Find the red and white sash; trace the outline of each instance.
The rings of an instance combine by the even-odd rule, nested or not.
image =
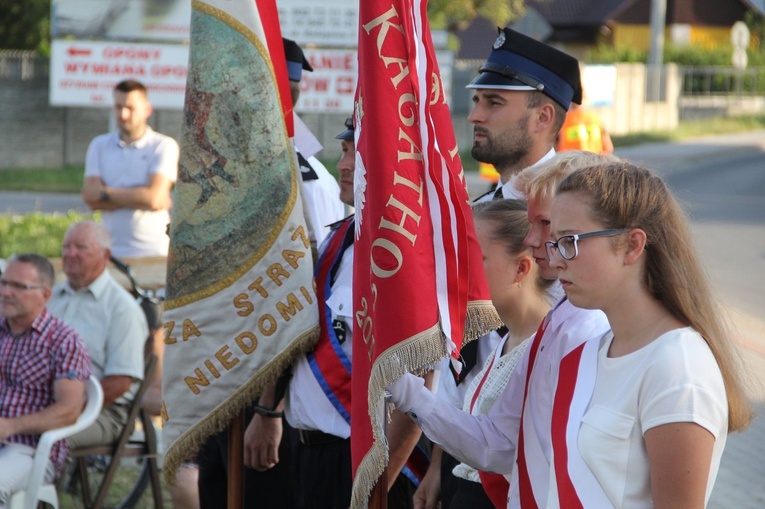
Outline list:
[[[354,222],[352,216],[340,224],[338,228],[331,233],[319,258],[315,271],[317,298],[319,304],[320,338],[313,351],[306,354],[311,370],[328,399],[346,422],[350,424],[351,402],[351,360],[342,349],[341,343],[332,326],[331,311],[325,303],[332,292],[332,275],[341,262],[344,252],[353,241]]]
[[[554,395],[551,428],[552,456],[549,470],[532,421],[525,411],[529,384],[541,343],[551,315],[547,316],[541,325],[530,347],[529,362],[519,436],[516,471],[520,506],[524,509],[536,509],[540,507],[540,500],[546,500],[544,507],[548,509],[564,508],[609,508],[613,505],[583,460],[578,447],[578,436],[582,418],[592,397],[595,385],[600,336],[589,340],[565,354],[561,361]],[[544,476],[549,480],[546,494],[534,492],[545,488],[534,485],[534,479]]]
[[[593,507],[608,508],[613,506],[599,483],[583,460],[578,445],[578,435],[583,416],[593,395],[596,379],[600,337],[596,337],[577,347],[563,358],[561,362],[553,409],[551,430],[553,451],[553,466],[551,474],[551,486],[555,486],[548,495],[548,507],[585,508]]]

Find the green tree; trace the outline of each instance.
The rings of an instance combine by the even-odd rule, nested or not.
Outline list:
[[[0,11],[0,49],[17,49],[36,50],[47,56],[50,51],[50,20],[51,0],[0,0],[3,5]],[[428,7],[431,25],[435,28],[441,28],[453,33],[463,28],[478,15],[491,19],[499,26],[503,26],[523,15],[525,11],[524,0],[430,0]]]
[[[447,29],[452,34],[463,28],[476,17],[480,15],[495,22],[498,26],[504,26],[510,22],[522,16],[525,12],[524,0],[429,0],[428,11],[431,25],[435,28]]]
[[[751,43],[755,49],[765,49],[765,16],[753,11],[748,11],[745,15],[744,20],[748,27],[753,41]]]
[[[0,9],[0,49],[13,49],[36,50],[45,55],[49,55],[50,45],[50,20],[51,0],[1,0],[3,5]]]

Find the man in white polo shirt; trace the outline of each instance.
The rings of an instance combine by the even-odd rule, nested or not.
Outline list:
[[[117,131],[98,136],[91,143],[87,151],[84,184],[82,195],[85,202],[91,209],[102,211],[102,220],[112,238],[112,253],[119,258],[131,258],[157,256],[167,256],[169,241],[166,231],[169,220],[169,210],[172,204],[170,190],[177,177],[179,157],[179,146],[175,140],[152,130],[147,123],[152,111],[145,86],[138,81],[126,80],[116,85],[113,94]]]

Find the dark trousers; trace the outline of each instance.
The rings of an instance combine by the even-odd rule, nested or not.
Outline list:
[[[280,462],[273,468],[263,473],[244,467],[244,508],[249,509],[284,509],[289,507],[289,494],[291,490],[289,482],[293,431],[283,419],[284,433],[279,452]],[[208,438],[198,456],[200,470],[198,484],[201,509],[219,509],[227,507],[228,434],[226,430]],[[245,411],[246,424],[252,419],[253,412]]]
[[[440,494],[442,507],[447,508],[451,507],[451,503],[456,493],[457,488],[456,479],[451,470],[461,462],[443,450],[442,455],[440,475],[441,483],[441,489]]]
[[[293,484],[291,490],[293,494],[292,509],[347,509],[350,505],[352,486],[350,439],[338,439],[312,444],[302,444],[297,439],[293,450],[292,475]],[[414,486],[405,476],[399,475],[388,494],[388,509],[411,509],[413,505]]]
[[[456,491],[447,509],[495,509],[494,505],[486,494],[481,483],[469,481],[452,475],[455,479]]]

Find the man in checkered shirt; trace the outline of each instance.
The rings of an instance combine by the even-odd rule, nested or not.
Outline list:
[[[61,321],[49,314],[46,308],[54,278],[54,269],[46,258],[35,254],[12,255],[0,279],[0,508],[5,508],[12,494],[24,488],[33,463],[33,454],[41,433],[74,423],[82,410],[84,401],[85,381],[91,374],[91,366],[85,347],[75,332]],[[65,441],[60,441],[52,448],[45,480],[50,483],[63,466],[67,452]]]

